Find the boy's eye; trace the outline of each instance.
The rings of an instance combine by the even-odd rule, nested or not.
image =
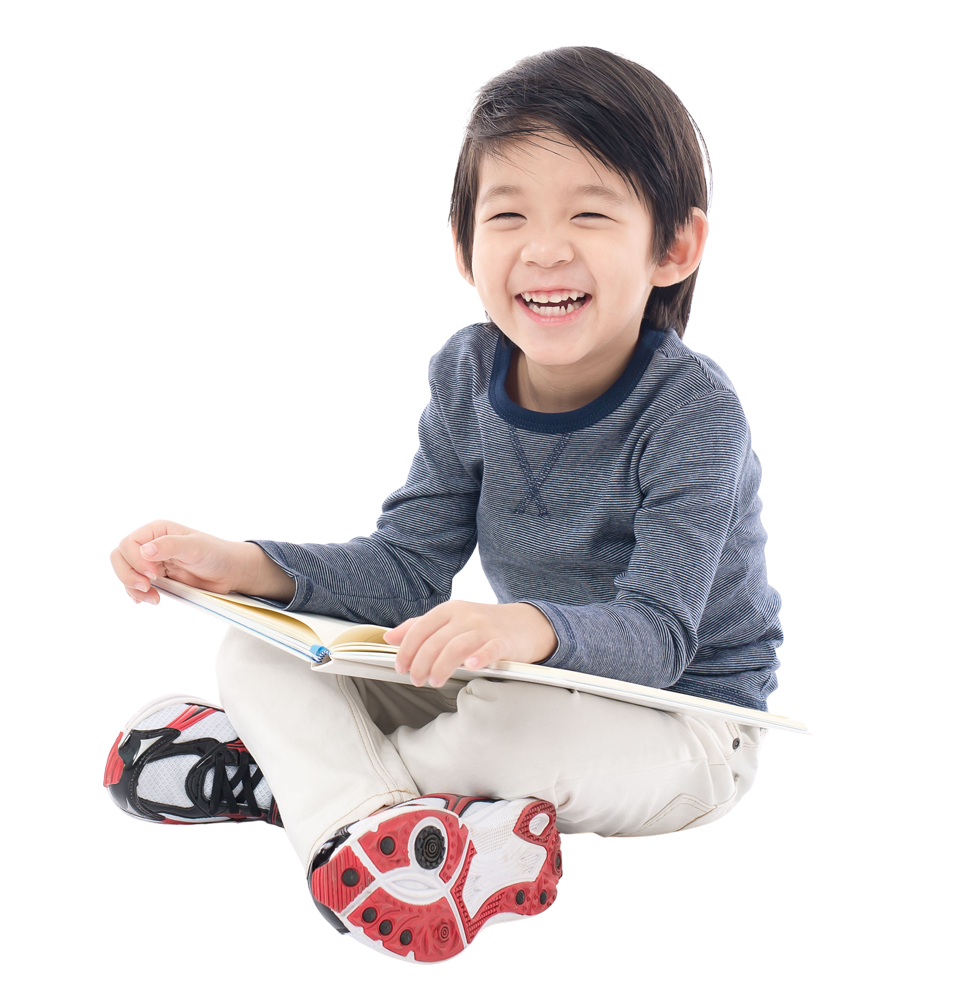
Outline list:
[[[493,219],[499,219],[509,217],[521,217],[516,213],[509,212],[499,214],[493,217]],[[579,216],[589,216],[601,218],[605,217],[598,213],[586,212],[584,213],[579,213]]]

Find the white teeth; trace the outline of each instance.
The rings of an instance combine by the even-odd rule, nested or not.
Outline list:
[[[549,302],[558,302],[567,298],[575,300],[585,297],[586,293],[579,291],[570,291],[567,293],[558,292],[552,293],[543,292],[531,293],[520,293],[526,303],[534,302],[541,304],[545,304]]]
[[[530,310],[542,316],[561,316],[566,315],[577,309],[582,308],[582,304],[571,303],[567,306],[541,306],[532,301],[528,301],[527,305]]]

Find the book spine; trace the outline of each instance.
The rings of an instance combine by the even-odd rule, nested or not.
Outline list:
[[[316,663],[320,665],[330,662],[332,658],[329,648],[325,646],[316,644],[311,646],[310,651]]]

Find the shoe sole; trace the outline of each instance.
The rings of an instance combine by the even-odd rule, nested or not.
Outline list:
[[[426,803],[443,800],[450,808],[441,808],[425,804],[404,810],[388,809],[349,826],[347,839],[336,848],[328,861],[311,871],[310,887],[314,901],[333,922],[365,944],[390,956],[417,962],[437,962],[451,958],[470,944],[479,930],[491,923],[533,916],[549,908],[556,897],[556,885],[562,873],[560,841],[553,804],[540,799],[499,800],[472,815],[473,830],[466,820],[466,807],[478,800],[443,795],[422,797]]]
[[[160,697],[141,707],[124,725],[114,743],[107,758],[104,781],[106,787],[119,781],[124,765],[118,754],[118,750],[127,735],[135,729],[142,722],[163,708],[179,704],[186,704],[223,711],[222,707],[210,703],[205,699],[183,694]],[[218,822],[230,822],[230,817],[220,817],[198,820],[180,820],[166,819],[159,821],[141,815],[135,811],[122,805],[117,800],[116,805],[127,815],[139,820],[155,825],[160,822],[164,825],[201,825]]]

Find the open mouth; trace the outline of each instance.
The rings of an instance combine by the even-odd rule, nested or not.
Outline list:
[[[530,296],[529,300],[522,294],[517,295],[516,299],[529,311],[541,317],[552,318],[564,317],[585,307],[592,298],[591,294],[585,293],[580,297],[567,297],[558,301],[548,301],[544,303],[535,301]]]

